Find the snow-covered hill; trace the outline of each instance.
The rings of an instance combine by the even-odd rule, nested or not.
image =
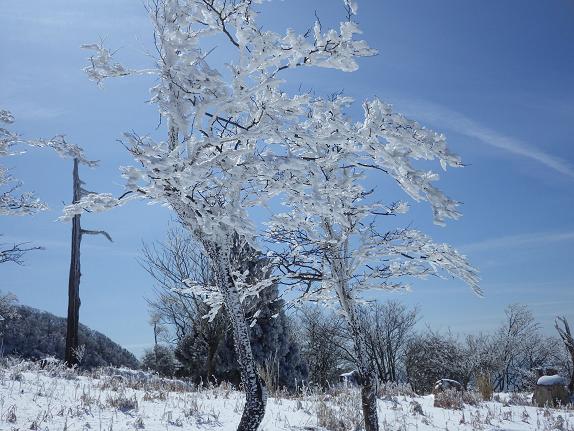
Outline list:
[[[243,402],[242,394],[225,385],[199,390],[182,381],[161,379],[145,373],[124,369],[101,369],[86,375],[65,369],[57,362],[45,363],[43,369],[39,363],[11,361],[0,368],[0,430],[82,431],[87,430],[234,430],[241,414]],[[421,397],[389,394],[378,402],[382,430],[574,430],[574,410],[541,409],[525,405],[509,405],[508,396],[501,398],[507,402],[487,402],[472,406],[467,405],[461,410],[434,409],[432,396]],[[360,408],[359,395],[354,389],[339,389],[326,394],[309,391],[302,397],[270,398],[266,415],[261,430],[354,430],[360,422]],[[522,398],[514,397],[514,403]]]

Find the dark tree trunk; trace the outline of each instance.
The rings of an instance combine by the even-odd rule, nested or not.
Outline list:
[[[350,322],[353,338],[355,354],[357,359],[357,364],[361,382],[361,397],[365,431],[379,431],[378,423],[377,400],[376,396],[377,384],[372,360],[366,351],[365,347],[363,330],[358,321]]]
[[[361,397],[362,405],[365,427],[365,431],[379,431],[378,423],[378,419],[376,395],[376,383],[373,374],[367,371],[361,378]]]
[[[71,367],[77,364],[77,359],[76,354],[78,347],[78,343],[79,309],[81,304],[79,294],[79,289],[81,273],[80,268],[80,248],[82,233],[80,222],[80,214],[73,216],[72,226],[71,257],[69,276],[68,295],[68,302],[67,325],[65,355],[65,361],[67,365]],[[73,202],[75,203],[79,201],[81,197],[81,185],[78,172],[78,160],[74,158],[73,179]]]
[[[215,357],[217,350],[218,345],[212,342],[208,342],[207,362],[206,373],[206,382],[210,382],[214,379],[215,367]]]

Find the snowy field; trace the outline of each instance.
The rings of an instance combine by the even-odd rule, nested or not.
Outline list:
[[[58,364],[49,364],[42,369],[39,364],[18,361],[0,369],[0,430],[44,430],[48,431],[103,430],[234,430],[239,420],[243,402],[242,394],[225,385],[208,389],[198,390],[181,381],[160,379],[141,372],[109,369],[82,375],[65,369]],[[434,409],[432,396],[417,397],[388,394],[378,401],[381,430],[574,430],[574,410],[541,409],[522,404],[527,396],[517,397],[500,396],[501,401],[480,403],[474,406],[467,405],[461,410]],[[329,394],[310,393],[298,398],[270,398],[266,415],[260,430],[355,430],[360,422],[358,393],[350,389],[341,389]]]

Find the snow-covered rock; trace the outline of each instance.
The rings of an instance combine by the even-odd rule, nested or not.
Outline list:
[[[549,406],[553,406],[555,407],[568,404],[570,401],[568,392],[565,387],[566,382],[564,378],[558,375],[552,375],[548,376],[542,376],[538,379],[533,396],[533,403],[540,407]]]
[[[545,386],[560,385],[565,385],[566,381],[562,376],[558,375],[546,375],[540,377],[537,382],[537,385]]]

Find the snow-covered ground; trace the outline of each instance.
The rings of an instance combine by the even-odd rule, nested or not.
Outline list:
[[[239,420],[243,402],[242,394],[225,385],[208,389],[197,390],[180,381],[159,379],[143,373],[118,370],[104,370],[88,375],[80,375],[51,362],[44,367],[28,362],[17,362],[0,368],[0,430],[44,430],[54,431],[97,430],[114,431],[139,429],[152,430],[234,430]],[[541,409],[525,405],[511,405],[507,402],[487,402],[474,406],[466,405],[462,411],[433,408],[433,396],[413,397],[398,395],[389,395],[379,401],[381,430],[574,430],[574,410]],[[360,405],[358,393],[351,389],[341,389],[330,394],[309,393],[298,398],[270,398],[261,430],[354,430],[360,421]],[[509,396],[502,396],[501,400],[508,400]]]

